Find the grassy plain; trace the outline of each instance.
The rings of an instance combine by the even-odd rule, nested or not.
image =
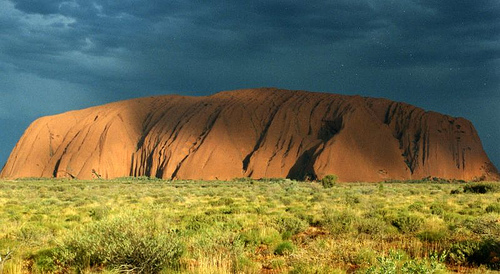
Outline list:
[[[500,269],[500,194],[499,183],[465,184],[428,182],[358,183],[336,183],[327,188],[318,183],[284,180],[237,180],[229,182],[181,181],[165,181],[142,178],[124,178],[110,181],[38,180],[0,181],[0,273],[276,273],[434,273],[465,272],[476,273],[495,272]]]

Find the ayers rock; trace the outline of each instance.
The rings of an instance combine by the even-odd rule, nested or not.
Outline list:
[[[413,106],[388,100],[353,96],[262,88],[223,92],[204,97],[170,95],[129,100],[41,118],[32,123],[14,148],[1,174],[5,178],[36,177],[111,178],[129,176],[151,176],[168,179],[231,179],[239,177],[265,178],[278,177],[317,179],[329,174],[337,174],[340,181],[378,181],[390,179],[420,179],[428,176],[468,180],[477,179],[499,179],[498,172],[488,158],[473,126],[469,121],[423,110]]]

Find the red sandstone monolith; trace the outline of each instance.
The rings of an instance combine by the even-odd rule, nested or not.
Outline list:
[[[403,103],[365,97],[264,88],[222,92],[206,97],[194,97],[170,95],[129,100],[41,118],[32,123],[17,144],[0,175],[4,178],[32,177],[111,178],[130,176],[151,176],[168,179],[215,179],[226,180],[241,177],[263,178],[278,177],[317,179],[329,174],[336,174],[341,181],[370,181],[418,179],[429,177],[469,180],[480,179],[498,179],[499,175],[484,151],[473,125],[467,120],[431,112]]]

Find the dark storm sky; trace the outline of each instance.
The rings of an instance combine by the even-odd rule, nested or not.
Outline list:
[[[122,99],[161,94],[205,95],[224,90],[268,86],[387,98],[454,116],[462,116],[473,122],[490,157],[498,167],[500,163],[500,15],[500,0],[456,0],[452,1],[416,0],[251,1],[191,0],[165,1],[126,0],[122,1],[100,0],[0,0],[0,167],[2,167],[15,143],[29,124],[38,117],[91,106]]]

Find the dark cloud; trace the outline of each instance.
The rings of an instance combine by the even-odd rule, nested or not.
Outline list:
[[[27,13],[34,14],[40,14],[45,15],[50,14],[54,14],[59,12],[59,8],[62,1],[52,1],[38,0],[34,0],[32,1],[14,1],[15,5],[17,9]]]
[[[483,103],[493,107],[500,104],[500,4],[497,0],[457,1],[405,0],[271,1],[211,1],[189,0],[178,1],[44,0],[0,0],[0,78],[5,79],[0,85],[0,93],[11,101],[0,101],[0,118],[9,131],[1,131],[10,136],[19,135],[30,120],[39,116],[122,99],[156,94],[179,93],[199,95],[237,88],[268,86],[383,97],[411,103],[425,108],[471,119],[477,127],[486,147],[496,164],[500,165],[500,153],[494,141],[500,138],[499,112],[492,114],[477,106]],[[0,163],[8,156],[4,153],[14,145],[13,141],[8,141],[0,151]],[[42,102],[29,99],[37,96],[51,98]]]

